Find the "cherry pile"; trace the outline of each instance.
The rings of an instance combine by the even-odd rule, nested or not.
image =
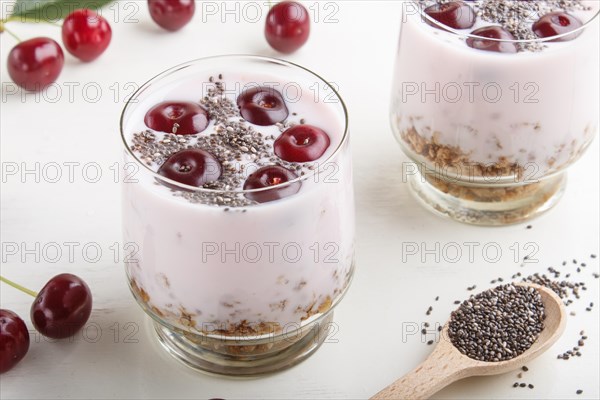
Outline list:
[[[194,187],[202,187],[206,184],[217,180],[221,177],[223,169],[217,158],[207,150],[190,148],[171,154],[158,169],[158,174],[170,180]],[[171,102],[160,103],[150,108],[145,114],[144,121],[147,127],[156,131],[180,135],[197,134],[202,132],[207,128],[210,115],[201,105],[189,102]],[[303,163],[317,160],[322,156],[330,145],[330,139],[326,132],[316,126],[302,124],[289,127],[273,143],[274,155],[287,162]],[[272,87],[259,86],[248,89],[238,95],[236,102],[243,119],[257,126],[270,126],[284,122],[290,113],[281,93]],[[293,195],[299,191],[301,183],[296,181],[298,177],[294,172],[280,165],[268,165],[257,170],[246,178],[242,189],[249,191],[245,197],[260,203],[272,201]],[[172,188],[176,186],[161,182]]]
[[[432,5],[424,9],[424,13],[437,22],[452,29],[469,29],[473,27],[476,21],[476,13],[470,5],[463,1],[450,1],[450,2]],[[583,25],[579,19],[565,12],[553,12],[543,16],[530,27],[538,38],[548,38],[563,35],[551,41],[565,41],[572,40],[579,36],[581,30],[570,35],[568,33],[576,30]],[[468,46],[480,50],[504,53],[516,53],[518,49],[515,43],[515,37],[506,28],[499,26],[485,26],[471,32],[466,42]],[[433,26],[442,29],[439,25],[426,21]]]
[[[38,294],[4,278],[0,277],[2,281],[22,291],[35,297],[30,312],[30,318],[36,330],[44,336],[55,339],[71,337],[81,329],[89,319],[92,308],[92,296],[88,285],[80,278],[74,275],[65,273],[56,276],[49,280]],[[30,339],[26,324],[16,313],[0,308],[0,373],[6,372],[16,365],[26,354],[29,348]]]
[[[7,70],[12,80],[19,86],[28,91],[39,91],[56,80],[61,73],[64,63],[64,54],[59,44],[52,39],[44,37],[38,37],[18,43],[9,53],[7,63]],[[94,60],[104,52],[111,41],[112,33],[111,28],[106,19],[90,9],[78,9],[69,14],[65,19],[62,26],[62,41],[68,52],[82,61],[87,62]]]
[[[7,68],[10,77],[17,85],[28,91],[40,91],[55,81],[59,76],[64,66],[64,55],[60,45],[53,39],[45,37],[38,37],[20,42],[8,53]],[[111,27],[106,19],[91,9],[84,8],[75,10],[65,17],[62,26],[62,41],[65,48],[70,54],[84,62],[90,62],[98,58],[109,46],[112,35]],[[310,20],[308,11],[300,3],[292,1],[283,1],[273,6],[267,14],[264,33],[267,41],[272,48],[283,53],[292,53],[304,45],[308,39],[310,31]],[[192,20],[195,12],[195,0],[148,0],[147,3],[150,16],[155,23],[164,29],[170,31],[180,30]]]

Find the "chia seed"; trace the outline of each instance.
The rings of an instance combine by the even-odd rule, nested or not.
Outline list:
[[[544,327],[545,314],[541,296],[537,290],[512,284],[505,284],[480,293],[463,302],[460,307],[451,314],[448,332],[452,343],[460,352],[475,360],[494,362],[512,359],[527,350],[535,341]]]

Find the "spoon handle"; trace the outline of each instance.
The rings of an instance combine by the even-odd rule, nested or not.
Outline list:
[[[412,371],[397,380],[371,398],[371,400],[410,399],[426,399],[448,385],[467,376],[468,372],[461,363],[460,358],[452,348],[443,341],[441,341],[436,348],[426,360]]]

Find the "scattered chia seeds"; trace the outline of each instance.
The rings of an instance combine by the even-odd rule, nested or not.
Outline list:
[[[582,330],[580,333],[580,338],[578,341],[578,345],[573,347],[571,350],[568,350],[561,354],[557,355],[557,359],[568,360],[572,357],[581,357],[582,355],[580,348],[584,346],[585,344],[585,340],[587,340],[587,336],[586,336],[584,331]]]
[[[574,302],[568,297],[572,296],[579,300],[580,296],[579,290],[585,290],[585,282],[558,281],[551,279],[544,274],[535,273],[521,280],[524,282],[534,283],[548,288],[554,291],[561,299],[565,300],[564,303],[567,306]],[[553,272],[554,278],[558,278],[561,274],[557,271]]]
[[[541,296],[537,290],[512,284],[506,284],[480,293],[463,302],[460,307],[451,314],[448,331],[451,341],[458,350],[469,357],[477,360],[495,362],[512,359],[527,350],[535,341],[544,327],[545,314]]]

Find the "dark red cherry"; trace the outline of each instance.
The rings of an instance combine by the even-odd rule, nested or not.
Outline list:
[[[74,56],[83,61],[88,62],[93,60],[100,56],[106,49],[111,41],[112,31],[110,26],[106,19],[90,9],[78,9],[69,14],[64,20],[62,27],[62,39],[66,49]]]
[[[301,47],[308,39],[310,31],[310,22],[309,13],[303,5],[297,2],[291,1],[283,1],[273,6],[269,11],[267,15],[265,29],[265,36],[270,46],[277,51],[284,53],[292,53]]]
[[[296,194],[299,190],[301,186],[301,182],[296,182],[280,186],[299,177],[295,173],[281,166],[274,165],[260,168],[246,179],[243,188],[245,190],[268,188],[272,187],[271,189],[254,192],[245,193],[246,198],[253,200],[260,203],[264,203],[284,198]]]
[[[253,87],[242,92],[237,99],[237,104],[240,109],[240,113],[244,119],[254,124],[262,126],[272,125],[276,123],[284,121],[288,115],[288,111],[283,97],[280,92],[273,88],[269,87]]]
[[[186,149],[173,154],[162,164],[158,170],[158,174],[175,181],[187,185],[197,187],[201,187],[206,183],[218,180],[222,172],[222,167],[218,160],[210,153],[200,149]]]
[[[58,339],[72,336],[83,327],[88,320],[92,309],[92,296],[88,285],[80,278],[71,274],[64,273],[51,278],[38,294],[31,308],[31,319],[35,328],[43,335],[52,338]]]
[[[505,53],[516,53],[518,49],[515,43],[509,41],[511,40],[515,40],[515,37],[505,29],[499,26],[490,26],[486,27],[480,28],[472,32],[471,35],[479,37],[471,37],[467,38],[467,45],[473,48],[486,51]],[[501,41],[487,40],[485,38],[499,39]]]
[[[543,16],[533,24],[532,29],[537,36],[541,38],[545,38],[565,34],[579,28],[584,24],[576,17],[564,12],[553,12]],[[580,30],[572,34],[563,36],[552,41],[558,42],[559,41],[568,41],[576,38],[583,32]]]
[[[56,80],[60,74],[64,63],[64,55],[62,50],[57,42],[49,38],[40,37],[21,42],[12,48],[7,59],[7,70],[12,80],[19,86],[29,91],[39,91]]]
[[[424,12],[435,20],[444,25],[454,29],[467,29],[473,27],[476,21],[476,15],[472,7],[461,1],[450,1],[452,2],[435,4],[424,9]],[[437,27],[437,25],[431,24]]]
[[[145,115],[144,121],[147,126],[152,129],[158,131],[183,135],[194,134],[204,131],[207,127],[209,122],[208,112],[203,107],[196,103],[188,102],[171,102],[167,101],[158,104],[151,108]]]
[[[6,372],[16,365],[26,354],[29,348],[30,340],[29,332],[25,323],[16,313],[4,309],[0,309],[0,374]]]
[[[305,162],[317,160],[321,157],[330,145],[330,140],[328,135],[320,128],[310,125],[297,125],[288,129],[277,138],[274,143],[274,151],[277,156],[284,160],[291,162]]]
[[[148,6],[151,17],[160,27],[170,31],[177,31],[187,24],[193,17],[195,10],[195,4],[194,0],[148,0]]]

